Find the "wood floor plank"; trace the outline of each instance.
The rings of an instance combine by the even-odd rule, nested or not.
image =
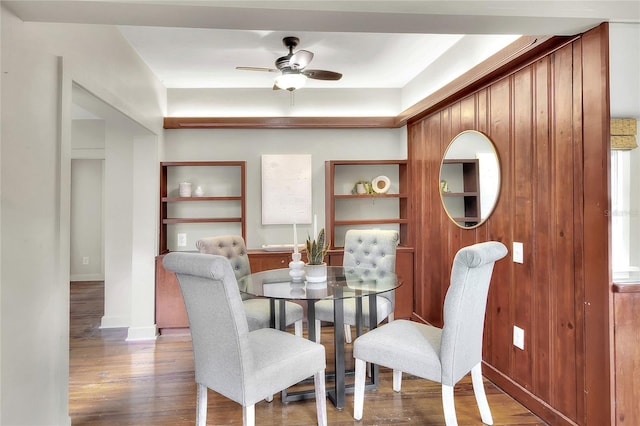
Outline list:
[[[73,425],[116,425],[129,426],[152,425],[193,425],[195,421],[196,388],[190,336],[162,336],[153,342],[126,342],[126,329],[99,329],[100,321],[103,314],[104,287],[102,282],[71,282],[69,410]],[[381,367],[379,389],[365,392],[364,418],[360,422],[353,420],[353,394],[347,394],[345,408],[337,411],[328,401],[327,408],[328,423],[333,426],[376,425],[444,425],[440,394],[440,385],[408,375],[404,375],[401,393],[393,393],[391,371]],[[278,394],[271,403],[263,401],[256,405],[256,423],[261,426],[308,426],[316,423],[315,400],[283,404]],[[546,425],[541,420],[486,380],[485,386],[495,425]],[[239,405],[209,390],[208,397],[208,425],[242,425],[242,413]],[[470,377],[466,376],[455,388],[455,402],[459,425],[482,425],[474,397]],[[323,327],[322,340],[327,348],[327,365],[330,370],[333,364],[331,327]],[[347,367],[353,367],[351,345],[347,345]],[[354,378],[348,376],[347,383],[351,383]]]

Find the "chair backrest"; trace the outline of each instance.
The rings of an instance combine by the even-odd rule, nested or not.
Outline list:
[[[196,242],[196,246],[200,253],[211,254],[225,256],[230,262],[237,280],[247,275],[251,274],[250,264],[244,239],[240,236],[236,235],[226,235],[200,239]]]
[[[482,361],[482,346],[484,322],[488,292],[495,261],[504,257],[508,252],[506,247],[500,242],[485,242],[476,244],[460,249],[455,256],[452,268],[450,285],[445,297],[444,308],[444,323],[441,343],[440,356],[442,367],[442,383],[453,386],[477,364]]]
[[[235,401],[243,401],[243,389],[246,379],[244,374],[253,374],[250,370],[250,354],[247,349],[249,329],[235,276],[227,259],[223,256],[181,252],[171,252],[162,259],[165,269],[175,272],[183,295],[190,326],[194,356],[196,382],[204,385]]]
[[[374,272],[378,278],[384,277],[388,273],[394,273],[396,264],[396,250],[399,240],[398,232],[394,230],[365,230],[355,229],[346,231],[345,238],[343,264],[344,268],[368,268]],[[390,300],[393,307],[394,303],[394,291],[380,294],[380,296]]]

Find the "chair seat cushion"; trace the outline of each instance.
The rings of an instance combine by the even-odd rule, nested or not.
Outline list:
[[[270,303],[268,299],[255,298],[253,299],[248,299],[243,301],[243,303],[248,325],[250,331],[270,327]],[[298,321],[303,319],[304,315],[303,308],[299,304],[291,302],[286,302],[285,307],[286,325],[290,325]],[[279,314],[278,305],[276,302],[276,325],[278,322]]]
[[[442,330],[438,328],[407,320],[395,320],[360,336],[354,342],[354,357],[365,361],[408,373],[437,382],[441,382],[441,367],[439,354]]]
[[[245,405],[253,404],[301,381],[326,368],[325,351],[324,346],[295,335],[277,330],[264,328],[249,333],[248,340],[249,347],[248,356],[245,361],[252,364],[247,368],[254,373],[246,378],[246,396]]]
[[[333,300],[321,300],[315,303],[316,320],[334,322]],[[383,297],[376,297],[377,324],[379,324],[393,312],[392,304],[389,300]],[[343,300],[344,312],[344,324],[356,325],[356,299],[351,298]],[[364,319],[363,324],[364,327],[370,327],[369,316],[369,297],[362,297],[362,303],[363,315]]]

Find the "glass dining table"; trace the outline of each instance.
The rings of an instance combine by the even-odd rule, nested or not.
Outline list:
[[[356,299],[356,334],[361,336],[363,328],[362,301],[364,297],[369,297],[369,315],[371,328],[375,328],[377,321],[376,295],[396,289],[400,284],[395,274],[389,272],[380,277],[375,270],[363,268],[350,268],[339,266],[327,266],[327,282],[315,283],[291,279],[288,268],[262,271],[245,276],[238,280],[240,291],[253,296],[267,298],[271,300],[271,326],[275,328],[275,314],[277,309],[280,318],[284,318],[285,310],[285,301],[307,301],[308,336],[309,340],[315,341],[315,302],[319,300],[332,300],[334,309],[334,331],[335,371],[328,377],[334,379],[333,390],[328,386],[327,396],[338,409],[344,408],[346,391],[352,392],[353,387],[345,384],[346,371],[345,367],[344,300],[352,298]],[[283,402],[295,401],[314,397],[313,391],[293,391],[283,390],[282,395]],[[376,388],[378,383],[378,367],[374,365],[371,369],[371,381],[367,384],[367,388]],[[280,321],[280,328],[284,329],[286,321]]]

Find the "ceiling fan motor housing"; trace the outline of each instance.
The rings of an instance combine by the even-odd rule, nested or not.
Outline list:
[[[298,45],[300,41],[298,37],[290,36],[289,37],[285,37],[283,38],[283,42],[284,46],[290,49],[290,52]]]
[[[284,72],[291,69],[289,65],[289,61],[292,55],[291,53],[286,56],[281,57],[276,60],[275,63],[276,68]]]

